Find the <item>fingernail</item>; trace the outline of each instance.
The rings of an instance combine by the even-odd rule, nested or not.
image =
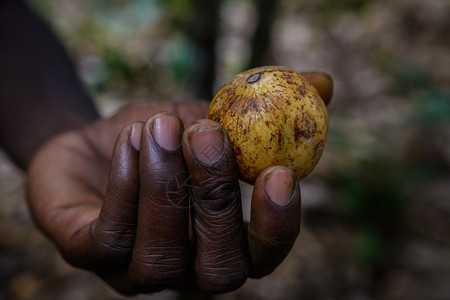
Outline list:
[[[154,120],[153,128],[152,133],[155,140],[158,145],[167,150],[174,150],[178,148],[181,142],[181,132],[182,126],[180,120],[176,117],[172,115],[164,115]]]
[[[143,124],[141,123],[136,123],[132,125],[130,136],[130,141],[133,147],[138,151],[140,151],[140,145],[142,132]]]
[[[208,128],[202,128],[190,134],[189,138],[190,140],[190,146],[195,158],[203,163],[208,164],[213,164],[219,161],[224,152],[224,148],[223,133],[221,128],[217,127],[212,127]]]
[[[293,174],[288,170],[277,170],[268,175],[265,180],[265,191],[270,200],[274,203],[279,206],[285,206],[291,202],[295,188],[295,180]]]

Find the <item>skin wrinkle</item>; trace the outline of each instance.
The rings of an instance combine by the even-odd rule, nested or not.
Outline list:
[[[211,248],[211,250],[207,249],[202,249],[206,251],[203,251],[201,256],[205,259],[203,266],[205,267],[209,267],[213,269],[228,268],[233,264],[239,264],[240,260],[236,262],[236,258],[242,255],[240,249],[233,249],[233,246],[229,246],[222,249],[218,250]],[[209,260],[206,258],[211,258]]]
[[[235,234],[240,232],[240,228],[239,224],[218,223],[214,224],[207,222],[196,221],[196,225],[197,235],[200,237],[207,237],[208,232],[214,232],[216,235],[221,236],[221,240],[217,240],[210,236],[209,238],[201,238],[197,244],[199,258],[201,262],[201,271],[210,270],[214,276],[223,275],[230,276],[230,272],[237,267],[229,263],[234,261],[237,266],[241,265],[244,254],[241,247],[235,248],[235,245],[241,244],[242,236],[241,234]]]
[[[224,176],[220,176],[220,182],[212,180],[210,176],[204,176],[203,181],[197,182],[193,181],[191,185],[201,187],[202,193],[201,192],[203,202],[207,203],[222,204],[221,206],[225,206],[228,204],[224,201],[221,201],[221,199],[228,199],[226,198],[235,199],[239,199],[240,194],[240,190],[236,188],[236,182],[232,176]],[[217,172],[212,171],[209,173],[216,175]],[[221,210],[221,207],[213,207],[217,210]],[[213,199],[219,199],[217,200],[211,200]]]
[[[240,230],[236,230],[237,226],[234,228],[230,228],[230,231],[228,231],[228,234],[217,234],[217,236],[221,236],[225,242],[220,242],[214,241],[214,238],[209,238],[207,239],[203,237],[201,241],[200,240],[197,247],[202,249],[201,254],[205,256],[210,253],[214,253],[213,257],[216,258],[218,253],[223,251],[225,253],[231,253],[226,251],[229,247],[235,247],[236,243],[241,241],[241,237],[240,234],[236,234]],[[202,225],[199,231],[197,231],[198,235],[203,235],[203,236],[207,233],[212,230],[205,231],[204,227],[212,224]],[[218,248],[220,250],[215,250]],[[212,229],[214,230],[214,226]],[[195,224],[198,225],[200,224]]]
[[[156,239],[146,247],[142,247],[140,248],[142,249],[137,251],[142,252],[140,255],[145,257],[146,256],[150,257],[154,256],[155,251],[147,251],[150,250],[157,250],[161,252],[174,252],[180,250],[178,249],[183,249],[186,247],[183,245],[177,245],[179,240],[175,239],[170,239],[167,237],[163,238],[161,237],[160,239]]]
[[[107,234],[108,238],[101,238],[94,243],[96,244],[95,249],[101,253],[107,258],[113,258],[118,259],[122,258],[127,257],[132,253],[132,248],[129,247],[134,243],[134,235],[130,234],[124,234],[116,233],[117,237],[113,238],[109,238],[110,235]],[[110,232],[113,234],[115,232]]]
[[[187,264],[185,256],[175,257],[170,257],[163,254],[156,255],[154,254],[149,254],[145,255],[139,251],[141,253],[133,253],[133,263],[136,269],[143,277],[147,277],[147,280],[174,280],[181,277],[186,271]],[[184,250],[180,248],[180,252],[184,252]]]
[[[211,217],[212,218],[216,218],[226,213],[229,215],[228,210],[230,210],[233,204],[225,202],[221,196],[221,199],[215,199],[212,197],[202,197],[204,198],[199,200],[195,199],[194,199],[193,203],[195,208],[201,206],[205,209],[209,210],[207,214],[206,215]],[[235,193],[230,193],[226,196],[231,195],[235,195],[240,196],[240,192],[233,192]],[[203,203],[199,204],[199,202],[200,201]],[[224,217],[225,219],[225,214]]]
[[[185,272],[186,266],[187,266],[185,257],[169,257],[162,255],[153,255],[139,256],[139,259],[133,254],[133,263],[136,267],[135,271],[136,270],[148,276],[153,279],[168,277],[165,275],[172,273],[178,276]],[[166,274],[163,276],[157,276],[160,274],[154,274],[159,272]]]
[[[136,223],[134,222],[124,222],[114,221],[108,222],[107,226],[98,226],[99,223],[97,218],[95,232],[97,237],[100,234],[105,236],[109,236],[114,237],[122,235],[132,234],[134,235],[136,227]],[[118,241],[122,238],[117,238]]]
[[[134,263],[139,272],[148,272],[144,269],[153,270],[157,270],[166,274],[162,277],[167,277],[167,274],[174,274],[177,276],[170,276],[174,278],[179,278],[186,272],[187,266],[187,257],[184,255],[186,250],[182,247],[166,247],[169,249],[162,249],[151,247],[146,247],[134,253],[133,263]],[[152,274],[152,278],[156,277]]]
[[[240,268],[234,269],[231,266],[230,268],[226,268],[225,272],[217,272],[218,268],[215,268],[211,271],[206,268],[202,270],[202,274],[206,276],[212,284],[223,287],[227,289],[232,288],[230,287],[239,286],[246,282],[246,278],[243,279],[242,275],[242,271]],[[237,271],[231,271],[233,270],[239,270]]]
[[[157,210],[162,213],[166,212],[170,214],[173,214],[173,210],[172,212],[167,212],[167,208],[174,209],[181,209],[184,211],[187,207],[187,203],[185,207],[174,203],[182,203],[187,202],[187,195],[180,196],[178,200],[178,198],[172,198],[170,199],[165,196],[161,195],[162,196],[152,196],[151,198],[147,197],[142,198],[141,201],[148,201],[152,203],[153,207],[151,208],[145,209],[148,217],[150,217],[154,215],[154,211],[148,211],[148,209],[154,209],[158,208]],[[168,214],[168,218],[172,217]]]
[[[161,243],[161,240],[155,240],[145,244],[135,251],[136,256],[135,257],[137,261],[142,261],[148,263],[156,263],[161,259],[153,259],[156,257],[162,256],[166,258],[170,258],[171,256],[166,254],[183,254],[186,249],[184,244],[180,245],[178,240],[170,239],[170,237],[165,237],[165,241]],[[181,259],[185,259],[186,255],[181,255],[177,258]],[[175,256],[171,258],[176,258]]]
[[[87,248],[85,243],[86,241],[85,237],[92,237],[93,225],[94,220],[79,228],[74,231],[70,235],[66,236],[59,241],[57,236],[55,238],[57,245],[60,250],[62,255],[65,259],[67,261],[74,266],[79,267],[87,267],[91,264],[92,260],[92,256],[85,256],[82,254],[86,254],[86,248]],[[62,230],[66,232],[71,230]],[[93,250],[92,248],[87,250]]]
[[[236,260],[234,264],[230,264],[223,266],[215,266],[217,265],[209,266],[208,265],[202,266],[202,274],[206,275],[210,278],[214,278],[216,282],[221,280],[221,279],[226,277],[230,279],[226,280],[229,281],[233,278],[237,281],[238,278],[242,278],[242,274],[245,270],[245,265],[238,261],[236,263]]]
[[[231,221],[227,222],[219,221],[221,220],[215,222],[214,219],[204,215],[199,220],[198,216],[201,214],[196,214],[197,219],[195,223],[197,235],[203,234],[204,236],[208,236],[208,233],[214,234],[216,236],[220,236],[224,238],[229,236],[234,237],[234,234],[239,231],[240,224]],[[230,218],[227,216],[231,216],[235,213],[239,213],[234,210],[226,216],[222,216],[225,218]],[[213,238],[209,238],[212,244],[216,244]],[[222,243],[226,244],[227,243],[217,241],[217,243]]]
[[[185,249],[182,246],[178,247],[174,246],[170,247],[165,247],[148,247],[143,249],[139,251],[138,257],[135,256],[135,260],[141,264],[150,265],[164,265],[163,261],[164,262],[171,261],[176,263],[167,264],[166,267],[169,269],[173,268],[178,270],[183,263],[185,259],[184,255],[180,256],[176,256],[168,255],[166,254],[178,254],[183,253]]]
[[[152,273],[148,275],[150,280],[176,280],[181,277],[185,274],[187,265],[186,260],[182,257],[174,257],[170,258],[163,255],[156,255],[148,261],[144,260],[139,260],[139,272],[147,272],[143,269],[150,269]],[[154,272],[161,273],[157,275]]]
[[[178,205],[175,205],[170,201],[166,198],[162,198],[162,201],[157,201],[152,197],[144,197],[139,201],[144,202],[151,202],[151,207],[144,205],[139,209],[142,214],[142,217],[147,217],[145,218],[152,219],[156,214],[158,217],[158,219],[164,219],[171,220],[176,213],[178,215],[186,210],[186,208]],[[165,201],[168,205],[163,205]],[[168,207],[170,210],[172,211],[168,211]]]
[[[239,210],[241,206],[240,199],[240,190],[235,188],[236,186],[231,185],[226,181],[220,183],[213,189],[206,187],[207,192],[202,195],[202,199],[194,199],[194,206],[196,210],[196,213],[203,213],[202,218],[207,218],[210,216],[211,219],[217,219],[216,217],[219,215],[225,215],[227,216],[234,213],[239,213],[235,210]],[[201,189],[205,189],[203,185]],[[233,199],[233,201],[229,201],[229,199]],[[226,219],[225,217],[221,219]]]
[[[179,164],[180,158],[182,154],[180,150],[168,151],[172,153],[167,153],[167,151],[160,149],[160,151],[156,151],[158,156],[162,155],[165,158],[160,160],[166,162],[163,164],[154,164],[152,160],[150,163],[152,167],[151,170],[144,170],[141,175],[143,179],[142,186],[150,185],[152,188],[150,192],[145,189],[140,193],[143,195],[152,195],[150,196],[145,196],[144,201],[150,201],[154,207],[153,209],[159,208],[158,211],[164,213],[164,208],[168,208],[173,209],[179,207],[185,209],[188,207],[188,196],[184,189],[173,191],[169,190],[171,182],[174,175],[169,173],[168,170],[172,170],[174,165]],[[146,213],[151,216],[155,212],[151,211]],[[170,219],[170,215],[166,218]]]
[[[228,246],[221,243],[216,243],[212,244],[206,243],[199,243],[197,248],[202,251],[199,255],[199,259],[201,259],[201,265],[204,267],[210,266],[211,268],[222,266],[223,268],[231,265],[227,262],[230,260],[241,262],[243,258],[244,253],[242,253],[242,249],[240,248],[233,250],[237,242],[241,242],[241,238],[224,237],[224,241],[228,239]],[[220,247],[217,251],[216,249]]]
[[[207,191],[205,194],[206,195],[212,194],[216,197],[227,195],[231,192],[234,194],[239,192],[239,189],[236,189],[235,182],[236,184],[236,180],[234,180],[233,176],[232,176],[225,174],[219,177],[221,178],[219,182],[211,180],[211,178],[205,178],[205,180],[204,181],[199,184],[201,185],[203,189]]]
[[[234,219],[228,216],[239,215],[242,213],[239,210],[240,206],[234,205],[224,213],[219,215],[223,216],[223,218],[221,221],[214,215],[212,215],[208,212],[205,213],[203,210],[196,209],[195,216],[195,220],[196,232],[200,234],[204,234],[209,231],[217,235],[229,235],[234,236],[234,232],[239,231],[240,224],[234,222]],[[213,244],[215,239],[211,239]],[[229,220],[225,223],[223,220]],[[236,228],[238,230],[232,230]]]
[[[229,218],[229,217],[234,215],[238,216],[239,212],[237,210],[241,208],[235,208],[232,206],[228,207],[230,208],[226,208],[221,211],[217,211],[213,209],[208,209],[207,208],[208,212],[199,212],[198,210],[197,215],[203,216],[202,217],[202,218],[206,218],[211,220],[223,218]],[[194,204],[194,208],[198,206],[198,204]],[[219,221],[221,225],[222,223],[224,223]]]
[[[95,229],[93,232],[94,236],[94,240],[115,240],[119,243],[123,242],[123,237],[132,236],[134,241],[134,236],[136,229],[136,222],[127,222],[111,221],[106,225],[102,225],[104,224],[99,225],[99,220],[97,219]]]
[[[128,188],[131,182],[124,182],[117,179],[117,184],[114,179],[110,185],[107,190],[106,197],[109,199],[114,199],[115,204],[114,207],[118,206],[126,208],[121,210],[121,215],[125,211],[129,211],[128,207],[129,208],[136,206],[130,199],[126,199],[121,195],[136,195],[138,191],[133,191],[133,189]],[[111,210],[110,214],[113,214],[112,211],[114,208],[110,206],[107,208]],[[132,212],[135,213],[135,211]]]
[[[151,194],[144,189],[144,191],[141,191],[141,194],[147,194],[152,195],[142,197],[141,201],[150,201],[155,207],[176,209],[178,207],[185,209],[185,206],[176,205],[179,203],[186,204],[187,207],[188,195],[183,191],[178,191],[170,192],[169,189],[170,179],[163,179],[168,176],[166,172],[160,173],[152,174],[151,178],[154,179],[152,185],[158,187],[151,190]],[[151,211],[149,216],[154,213]],[[169,191],[170,193],[170,198],[169,195]]]

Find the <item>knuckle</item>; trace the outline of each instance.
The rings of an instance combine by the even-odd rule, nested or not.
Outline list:
[[[248,274],[247,268],[240,262],[237,264],[231,264],[231,266],[226,266],[220,267],[216,266],[212,267],[204,267],[200,270],[197,270],[198,282],[199,287],[202,291],[206,292],[217,293],[223,293],[232,291],[237,289],[243,285],[246,282]]]
[[[161,262],[157,263],[147,264],[142,264],[138,269],[136,275],[136,279],[137,283],[141,286],[146,286],[167,287],[176,282],[183,277],[184,273],[182,269],[172,267],[169,262]]]
[[[198,244],[199,253],[196,260],[196,272],[199,279],[199,286],[202,290],[210,292],[227,292],[238,288],[245,283],[248,276],[248,260],[245,247],[241,239],[236,237],[241,235],[236,233],[231,236],[227,236],[219,242],[209,241],[205,243]]]
[[[113,238],[103,239],[97,242],[97,250],[104,258],[109,259],[118,259],[129,258],[131,254],[132,250],[128,242],[125,241],[129,239],[127,237],[121,238],[117,236]]]
[[[235,180],[231,180],[227,177],[212,177],[206,179],[200,183],[194,192],[194,201],[202,201],[196,203],[201,203],[202,206],[215,210],[226,210],[230,208],[236,201],[236,199],[240,199],[240,192],[238,184]]]
[[[130,258],[132,253],[132,249],[135,237],[134,233],[124,232],[123,230],[117,229],[106,230],[104,229],[97,229],[94,234],[95,244],[95,250],[102,259],[107,260],[118,260],[121,262]]]
[[[164,247],[165,254],[154,249],[150,250],[147,255],[139,254],[133,263],[132,271],[136,284],[144,290],[159,290],[170,287],[179,281],[185,276],[187,268],[187,256],[178,253],[180,249],[173,249],[169,247]],[[173,255],[167,255],[167,253],[173,253]]]

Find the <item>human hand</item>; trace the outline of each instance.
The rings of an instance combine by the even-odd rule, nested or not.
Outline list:
[[[155,292],[166,288],[182,290],[199,290],[209,292],[224,292],[239,288],[248,277],[261,277],[273,271],[289,252],[300,230],[300,191],[292,172],[287,168],[276,166],[267,169],[258,177],[253,193],[251,219],[247,227],[243,222],[237,173],[234,157],[225,132],[218,124],[210,120],[199,120],[206,115],[208,104],[203,102],[187,102],[179,104],[153,102],[130,107],[107,119],[99,121],[87,127],[58,136],[43,146],[34,159],[29,170],[29,204],[37,224],[54,241],[64,258],[72,265],[93,271],[118,291],[128,294]],[[183,123],[189,125],[183,130]]]

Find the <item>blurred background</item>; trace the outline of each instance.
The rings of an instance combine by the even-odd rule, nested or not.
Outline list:
[[[335,84],[334,99],[329,107],[330,131],[324,154],[315,171],[301,183],[303,208],[302,232],[288,258],[272,275],[260,280],[250,280],[238,291],[218,296],[213,299],[450,299],[450,0],[319,0],[315,1],[295,0],[227,0],[219,1],[197,0],[89,0],[34,0],[29,3],[53,28],[76,63],[80,76],[106,117],[123,105],[140,101],[210,99],[218,88],[237,73],[250,67],[264,65],[285,65],[298,70],[322,70],[333,76]],[[4,153],[0,153],[0,299],[122,299],[93,275],[70,267],[61,259],[52,245],[33,225],[24,202],[24,173],[14,166]],[[166,291],[151,295],[150,299],[179,299],[176,293]],[[244,197],[251,192],[249,186],[243,186]],[[134,299],[146,299],[150,296],[140,296]]]

